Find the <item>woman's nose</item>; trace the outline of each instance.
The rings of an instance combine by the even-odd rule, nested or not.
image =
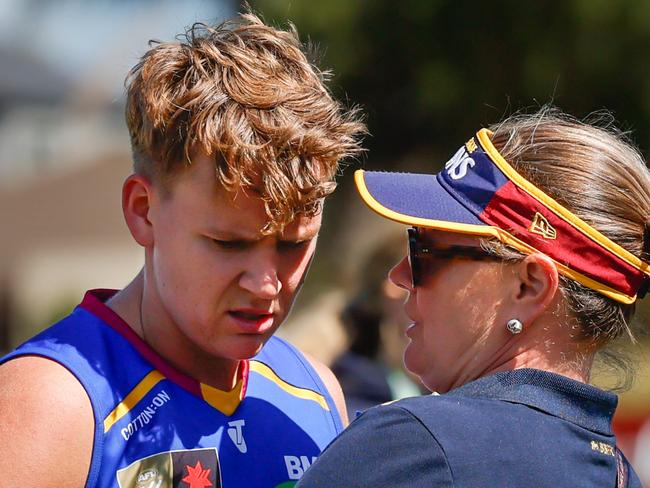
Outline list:
[[[407,255],[403,257],[388,273],[388,277],[393,284],[408,291],[412,290],[412,280],[411,271]]]

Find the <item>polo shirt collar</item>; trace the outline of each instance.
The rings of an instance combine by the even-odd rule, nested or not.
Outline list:
[[[616,395],[554,373],[533,369],[517,369],[517,370],[502,372],[481,378],[449,392],[447,395],[479,398],[494,399],[526,405],[573,423],[590,430],[606,435],[612,435],[611,422],[618,400]]]

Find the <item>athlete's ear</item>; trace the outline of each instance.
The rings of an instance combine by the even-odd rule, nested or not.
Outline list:
[[[153,194],[153,188],[151,183],[143,176],[137,174],[133,174],[128,177],[124,183],[122,191],[122,203],[123,213],[128,227],[134,239],[143,247],[149,247],[153,245],[153,229],[149,217],[150,208]]]

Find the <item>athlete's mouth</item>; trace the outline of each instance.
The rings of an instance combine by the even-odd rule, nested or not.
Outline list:
[[[256,321],[265,319],[273,316],[273,314],[266,312],[251,312],[239,310],[231,310],[229,313],[235,317],[246,320]]]
[[[261,334],[266,332],[272,328],[275,322],[273,313],[265,309],[245,308],[238,309],[231,309],[228,313],[232,319],[236,321],[241,332],[253,334]]]

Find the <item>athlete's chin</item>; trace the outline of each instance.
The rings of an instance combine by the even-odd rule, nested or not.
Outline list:
[[[268,337],[256,334],[254,335],[239,335],[231,341],[230,347],[228,349],[228,354],[230,358],[240,360],[249,359],[257,355],[261,351],[268,339]]]

